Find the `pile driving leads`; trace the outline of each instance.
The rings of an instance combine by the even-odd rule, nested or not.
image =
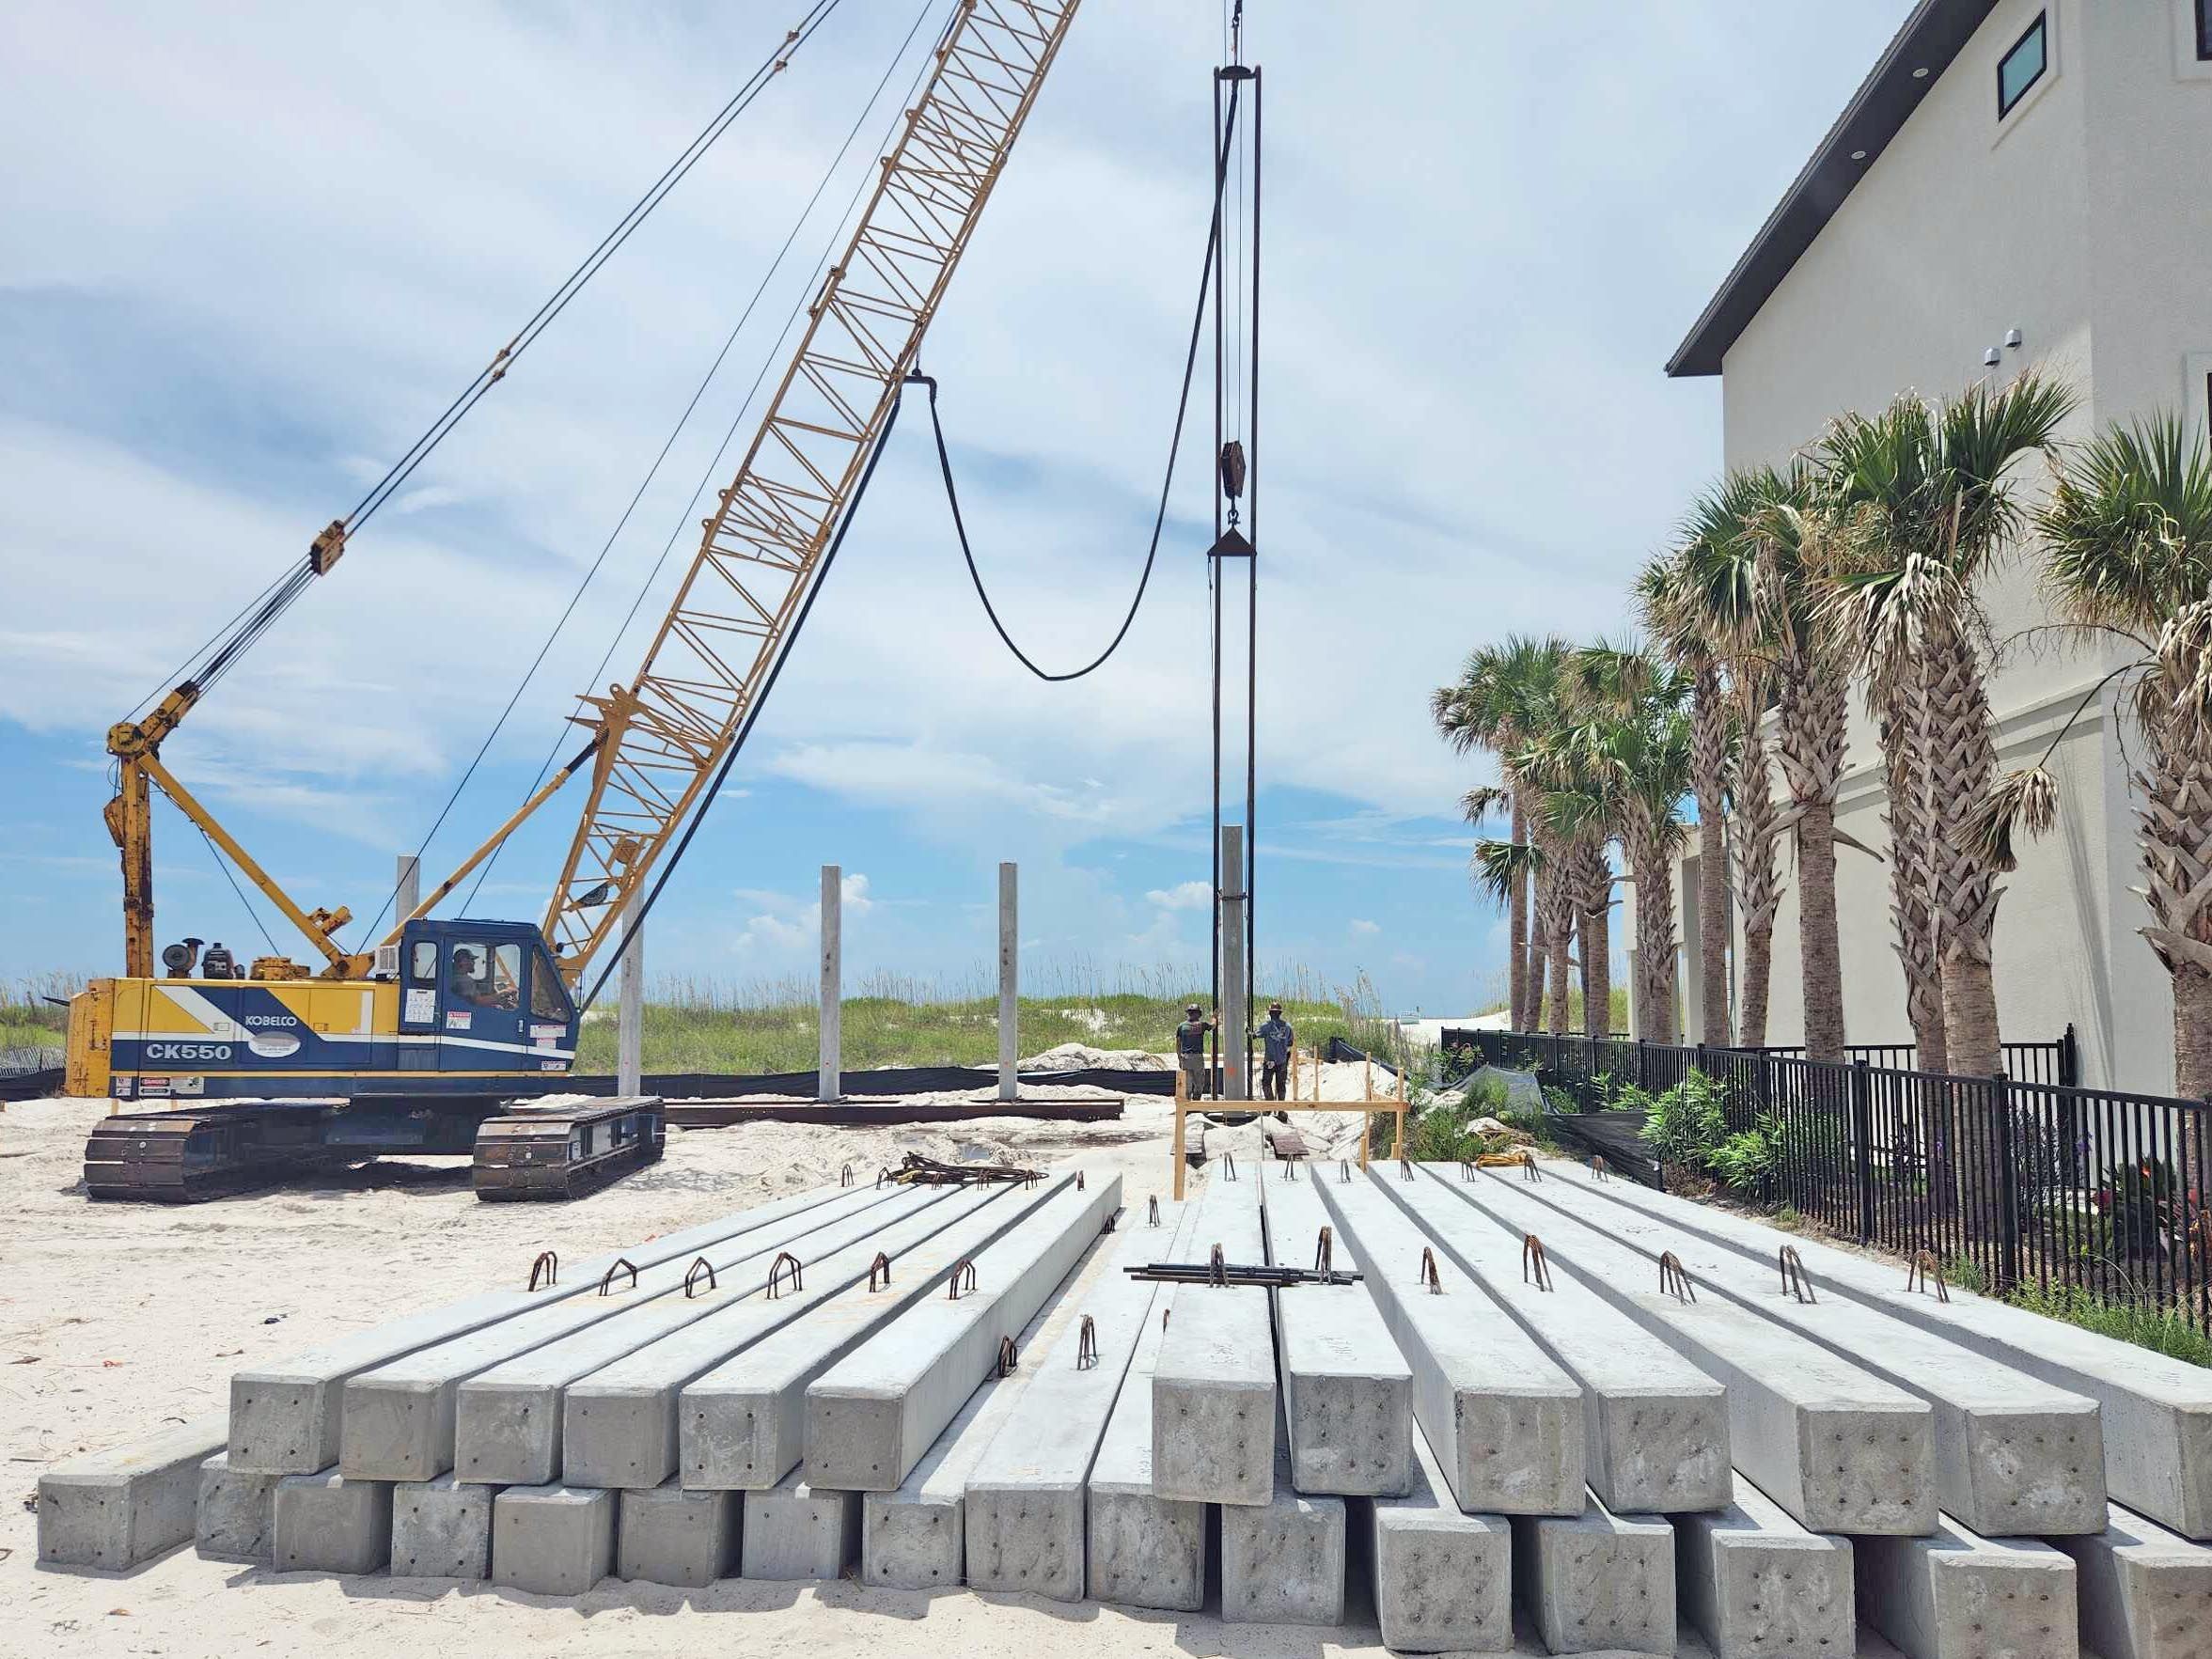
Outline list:
[[[1672,1250],[1701,1286],[1811,1339],[1855,1365],[1927,1401],[1932,1409],[1938,1503],[1947,1513],[1983,1535],[2047,1537],[2101,1531],[2105,1524],[2104,1460],[2096,1404],[1842,1296],[1803,1303],[1783,1289],[1772,1263],[1758,1265],[1686,1231],[1623,1210],[1592,1194],[1590,1183],[1545,1180],[1529,1188],[1530,1195],[1657,1260]]]
[[[1121,1177],[1113,1175],[1062,1194],[974,1256],[972,1285],[964,1277],[958,1298],[946,1294],[923,1298],[821,1375],[807,1390],[806,1461],[815,1481],[855,1492],[895,1491],[997,1361],[1003,1341],[1017,1334],[1084,1255],[1120,1206]]]
[[[1457,1265],[1479,1284],[1582,1387],[1590,1484],[1615,1512],[1676,1513],[1717,1509],[1729,1502],[1733,1482],[1726,1391],[1717,1383],[1586,1285],[1563,1261],[1550,1264],[1540,1286],[1525,1243],[1477,1213],[1445,1189],[1452,1176],[1445,1166],[1422,1165],[1420,1181],[1379,1183]]]
[[[1254,1289],[1183,1285],[1153,1376],[1153,1478],[1156,1495],[1170,1499],[1239,1505],[1265,1504],[1273,1494],[1277,1410],[1275,1359],[1268,1298]],[[1201,1260],[1218,1244],[1228,1263],[1258,1263],[1266,1259],[1258,1187],[1261,1166],[1256,1156],[1244,1163],[1241,1180],[1230,1180],[1222,1164],[1209,1179],[1191,1242]],[[1240,1148],[1257,1148],[1257,1135],[1240,1138]]]
[[[1655,1265],[1642,1255],[1480,1171],[1475,1182],[1456,1183],[1451,1190],[1515,1236],[1540,1229],[1555,1268],[1563,1265],[1726,1388],[1734,1464],[1800,1523],[1815,1532],[1922,1535],[1934,1530],[1937,1511],[1931,1409],[1928,1404],[1805,1338],[1708,1291],[1688,1302],[1658,1292]]]
[[[1584,1413],[1579,1386],[1482,1292],[1474,1281],[1439,1252],[1374,1182],[1313,1183],[1336,1223],[1336,1246],[1349,1250],[1412,1373],[1414,1413],[1462,1510],[1482,1513],[1580,1515],[1586,1504]],[[1434,1289],[1423,1268],[1434,1262]]]

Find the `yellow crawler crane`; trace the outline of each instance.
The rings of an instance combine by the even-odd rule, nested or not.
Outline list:
[[[658,1102],[627,1102],[579,1114],[500,1114],[573,1062],[581,978],[619,933],[620,917],[710,798],[792,644],[928,328],[1067,32],[1079,0],[960,0],[851,238],[808,309],[808,322],[733,482],[720,493],[688,571],[634,680],[584,697],[587,742],[519,809],[369,951],[350,953],[337,940],[352,911],[301,908],[165,764],[160,750],[207,690],[301,590],[336,567],[348,546],[348,520],[325,527],[306,556],[152,712],[108,733],[118,781],[104,818],[122,856],[125,975],[91,982],[71,1003],[67,1087],[71,1094],[186,1105],[108,1118],[86,1146],[86,1181],[94,1197],[191,1199],[260,1182],[305,1164],[402,1152],[476,1154],[479,1197],[566,1197],[659,1155]],[[242,971],[189,940],[167,947],[156,977],[150,812],[152,789],[165,794],[308,940],[321,963],[264,955]],[[438,904],[578,772],[588,779],[579,822],[549,904],[539,921],[432,919]],[[485,385],[504,375],[512,341],[478,379]]]

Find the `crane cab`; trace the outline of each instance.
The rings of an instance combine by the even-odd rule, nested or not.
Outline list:
[[[396,967],[399,993],[395,1062],[401,1072],[567,1072],[573,1062],[579,1017],[570,992],[538,926],[529,923],[460,918],[409,922],[402,932]]]

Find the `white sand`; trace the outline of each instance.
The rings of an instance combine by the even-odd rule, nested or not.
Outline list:
[[[434,1580],[287,1574],[199,1559],[188,1546],[125,1575],[39,1571],[33,1515],[20,1504],[47,1463],[221,1407],[232,1370],[290,1354],[397,1313],[525,1276],[532,1257],[549,1244],[572,1261],[831,1178],[848,1161],[864,1174],[911,1150],[942,1158],[1004,1154],[1044,1162],[1077,1155],[1090,1170],[1120,1169],[1132,1205],[1168,1183],[1168,1102],[1138,1099],[1122,1122],[1057,1126],[1012,1119],[898,1130],[763,1124],[673,1135],[662,1164],[568,1207],[479,1204],[460,1164],[392,1162],[254,1196],[187,1207],[89,1204],[77,1184],[83,1136],[103,1107],[86,1102],[35,1102],[0,1112],[0,1203],[7,1261],[0,1278],[0,1450],[16,1479],[0,1525],[0,1655],[388,1655],[397,1653],[684,1655],[712,1651],[816,1657],[952,1653],[981,1659],[1076,1659],[1153,1651],[1293,1659],[1382,1654],[1362,1589],[1347,1630],[1325,1633],[956,1591],[925,1593],[729,1581],[700,1592],[610,1582],[574,1602]]]

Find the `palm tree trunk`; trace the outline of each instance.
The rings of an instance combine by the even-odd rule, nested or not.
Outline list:
[[[1630,824],[1630,842],[1636,889],[1636,931],[1640,999],[1646,1015],[1639,1035],[1662,1043],[1677,1043],[1681,1035],[1676,999],[1678,940],[1669,845],[1647,811],[1639,808]]]
[[[1993,923],[2001,892],[1995,869],[1976,844],[1973,806],[1985,799],[1996,781],[1996,755],[1985,689],[1972,641],[1953,628],[1929,637],[1921,649],[1918,684],[1931,801],[1950,803],[1931,844],[1938,863],[1933,891],[1937,927],[1947,1066],[1960,1075],[1987,1076],[2001,1069],[2002,1054],[1992,965]]]
[[[1887,832],[1894,944],[1906,986],[1906,1015],[1915,1038],[1915,1065],[1923,1072],[1943,1072],[1949,1069],[1936,927],[1937,862],[1932,852],[1938,818],[1934,809],[1924,743],[1917,742],[1916,704],[1907,697],[1891,697],[1879,721],[1879,742],[1885,763]]]
[[[1778,685],[1779,758],[1796,814],[1796,837],[1799,880],[1799,932],[1804,1038],[1809,1058],[1840,1064],[1847,1056],[1835,886],[1834,803],[1843,758],[1847,718],[1848,677],[1831,664],[1798,655],[1781,665]]]
[[[1702,666],[1693,678],[1691,709],[1693,789],[1700,818],[1699,904],[1701,978],[1701,1041],[1718,1047],[1733,1044],[1728,969],[1730,874],[1725,794],[1727,758],[1725,712],[1718,673]]]
[[[1577,902],[1578,906],[1585,1013],[1584,1031],[1589,1038],[1596,1041],[1610,1037],[1609,905],[1612,876],[1602,847],[1584,847],[1578,855],[1579,874]]]
[[[1781,892],[1778,864],[1779,813],[1773,797],[1767,746],[1757,710],[1749,711],[1734,766],[1734,793],[1739,811],[1730,839],[1734,870],[1737,905],[1744,931],[1738,1039],[1742,1045],[1757,1049],[1765,1044],[1771,974],[1773,932]]]
[[[1522,965],[1526,999],[1525,1021],[1516,1028],[1533,1032],[1543,1028],[1545,969],[1548,959],[1548,942],[1545,913],[1540,901],[1530,905],[1527,956]],[[1535,885],[1542,887],[1540,876]]]
[[[1533,1022],[1530,1015],[1528,959],[1530,915],[1529,884],[1525,873],[1515,875],[1509,895],[1509,998],[1512,1029],[1518,1031],[1532,1028]],[[1516,844],[1526,843],[1529,829],[1527,814],[1516,788],[1513,797],[1511,837]]]
[[[1835,879],[1834,809],[1832,798],[1804,805],[1796,828],[1799,876],[1799,935],[1806,1053],[1812,1060],[1840,1063],[1846,1057]]]
[[[1564,1037],[1570,1034],[1571,996],[1569,983],[1571,970],[1570,946],[1573,930],[1571,923],[1561,917],[1551,935],[1549,973],[1552,1000],[1548,1027],[1551,1036]]]
[[[1535,929],[1543,933],[1545,953],[1536,969],[1550,985],[1545,1029],[1556,1037],[1570,1034],[1569,955],[1574,929],[1573,909],[1569,897],[1567,861],[1564,850],[1555,844],[1547,844],[1536,875],[1534,886]]]
[[[2146,900],[2155,923],[2142,932],[2172,974],[2176,1096],[2199,1100],[2212,1098],[2212,891],[2207,890],[2212,856],[2212,732],[2196,728],[2186,740],[2177,730],[2153,728],[2148,734],[2148,755],[2134,781],[2143,804],[2138,809]],[[2199,1166],[2193,1138],[2183,1133],[2176,1171],[2183,1188],[2203,1194],[2210,1172]]]

